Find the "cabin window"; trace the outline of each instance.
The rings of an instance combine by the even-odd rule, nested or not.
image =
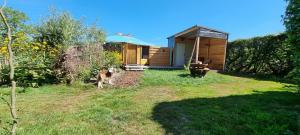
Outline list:
[[[142,59],[148,59],[149,57],[149,47],[147,46],[143,46],[142,49]]]

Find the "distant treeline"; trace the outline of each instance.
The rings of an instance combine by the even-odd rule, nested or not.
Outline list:
[[[249,39],[237,40],[229,43],[227,47],[226,68],[227,72],[251,73],[257,74],[268,75],[284,76],[288,74],[293,68],[293,60],[292,58],[293,54],[292,50],[292,46],[287,43],[287,38],[286,32],[278,35],[270,35],[261,37],[257,37]]]

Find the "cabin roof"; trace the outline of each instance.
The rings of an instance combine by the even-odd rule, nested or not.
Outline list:
[[[191,32],[193,32],[197,30],[204,30],[214,32],[220,33],[228,35],[228,34],[229,33],[218,30],[202,26],[196,25],[195,25],[187,29],[185,29],[185,30],[175,34],[169,37],[168,38],[168,39],[172,37],[177,37],[187,34]]]
[[[109,36],[106,38],[106,42],[121,43],[126,43],[138,45],[150,46],[154,46],[153,44],[149,43],[133,37],[132,36],[124,35],[112,35],[114,36]]]

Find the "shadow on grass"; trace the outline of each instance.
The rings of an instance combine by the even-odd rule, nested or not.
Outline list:
[[[202,78],[206,76],[201,75],[193,75],[189,74],[185,73],[187,74],[180,74],[177,76],[184,78]]]
[[[300,96],[291,92],[258,92],[251,95],[232,96],[213,98],[200,98],[169,102],[163,102],[156,105],[153,110],[152,115],[152,119],[157,122],[164,128],[167,134],[221,134],[219,135],[228,134],[236,134],[240,135],[249,134],[300,134]]]
[[[277,82],[286,83],[295,84],[296,82],[290,79],[284,78],[285,77],[280,77],[272,75],[268,75],[252,74],[240,73],[228,72],[218,71],[218,73],[226,75],[234,76],[238,77],[249,78],[257,80],[268,81],[273,81]]]
[[[180,74],[177,76],[185,78],[186,77],[193,77],[191,75],[186,73],[187,74]]]

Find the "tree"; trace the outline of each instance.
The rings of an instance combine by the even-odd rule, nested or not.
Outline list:
[[[11,28],[12,36],[12,42],[13,40],[12,46],[14,53],[18,49],[15,47],[24,43],[19,42],[22,41],[24,36],[22,35],[26,35],[30,29],[31,28],[30,26],[25,24],[25,20],[26,22],[28,19],[28,17],[23,13],[17,10],[7,7],[3,7],[3,9],[2,9],[8,23]],[[5,24],[1,21],[0,22],[0,41],[4,41],[5,42],[0,42],[0,69],[3,69],[8,62],[7,63],[8,59],[7,42],[6,28]],[[0,79],[4,79],[2,78],[0,78]]]
[[[288,35],[288,42],[293,46],[294,54],[294,63],[295,67],[291,74],[292,74],[297,81],[299,87],[300,89],[300,0],[286,0],[288,4],[288,6],[287,6],[284,18],[284,24],[285,24]]]
[[[60,12],[54,9],[50,10],[50,15],[43,19],[43,20],[39,26],[37,26],[38,35],[35,37],[41,42],[45,42],[52,47],[66,47],[74,45],[78,45],[83,37],[84,30],[85,30],[82,24],[82,22],[75,19],[67,12]]]
[[[12,37],[12,42],[11,46],[14,53],[15,74],[14,79],[17,83],[19,87],[23,87],[24,89],[29,86],[33,86],[36,87],[40,84],[56,82],[54,75],[52,75],[51,66],[55,57],[58,53],[57,48],[49,48],[48,45],[37,41],[32,37],[38,32],[31,25],[25,24],[28,19],[26,14],[20,11],[10,8],[6,7],[3,8],[4,14],[8,23],[11,27]],[[2,65],[0,75],[1,84],[10,84],[8,60],[9,54],[7,50],[7,41],[8,43],[7,35],[5,29],[5,24],[0,22],[1,29],[0,32],[2,36],[0,36],[0,40],[5,42],[0,42],[0,58]],[[47,52],[47,58],[46,54]]]
[[[3,14],[5,15],[7,22],[11,28],[12,36],[14,41],[14,38],[17,32],[24,31],[27,29],[28,25],[24,25],[26,24],[24,22],[28,20],[28,18],[25,13],[21,12],[17,10],[11,9],[13,8],[3,7]],[[0,33],[6,33],[6,27],[4,23],[0,23]],[[7,35],[1,35],[2,38],[6,36]]]
[[[11,99],[9,105],[11,113],[12,123],[11,133],[12,135],[16,135],[17,123],[16,105],[16,83],[14,79],[14,56],[11,45],[12,45],[12,31],[10,26],[7,20],[3,10],[6,5],[6,0],[4,0],[4,4],[3,5],[0,9],[0,14],[2,21],[5,25],[7,32],[6,31],[8,41],[7,43],[7,47],[9,54],[9,58],[10,74],[11,86],[12,84],[10,99]]]

